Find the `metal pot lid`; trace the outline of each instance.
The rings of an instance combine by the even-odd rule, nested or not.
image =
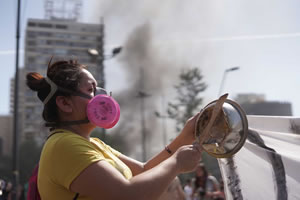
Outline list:
[[[196,122],[195,133],[197,140],[200,141],[203,148],[207,153],[214,157],[219,158],[225,158],[230,157],[234,154],[238,152],[244,144],[247,137],[248,131],[248,123],[247,118],[245,113],[238,103],[228,99],[225,99],[224,103],[222,103],[221,108],[208,131],[207,136],[203,136],[203,132],[210,120],[215,106],[220,99],[213,101],[203,108]]]

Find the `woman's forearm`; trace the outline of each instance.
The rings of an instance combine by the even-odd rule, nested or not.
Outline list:
[[[154,167],[171,156],[173,153],[177,151],[177,149],[184,145],[193,143],[191,142],[193,141],[188,141],[184,140],[183,135],[184,134],[180,134],[168,145],[167,146],[171,153],[168,152],[164,149],[159,153],[153,157],[144,164],[144,171],[148,170]]]
[[[136,176],[129,180],[127,187],[124,191],[127,192],[126,196],[128,196],[130,200],[131,199],[137,199],[150,200],[157,199],[174,179],[179,172],[179,170],[176,166],[176,159],[172,158],[170,158],[161,163],[155,167],[154,167],[143,173]]]
[[[156,166],[168,158],[174,153],[178,150],[177,149],[184,145],[192,144],[195,140],[194,129],[196,120],[199,114],[198,112],[198,114],[188,120],[185,126],[182,130],[180,134],[168,145],[167,145],[171,152],[171,153],[168,152],[164,149],[145,163],[142,163],[129,158],[125,156],[121,156],[120,159],[128,165],[133,172],[134,176],[148,170]]]
[[[135,176],[148,170],[156,166],[168,158],[174,153],[175,153],[178,148],[187,143],[185,142],[181,142],[184,141],[180,138],[183,136],[178,135],[168,146],[168,147],[171,151],[171,154],[169,153],[164,149],[159,153],[144,163],[138,161],[121,154],[119,157],[131,170],[133,174],[133,176]]]

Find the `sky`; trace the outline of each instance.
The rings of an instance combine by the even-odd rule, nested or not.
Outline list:
[[[91,23],[99,23],[99,19],[103,16],[106,27],[105,49],[124,44],[137,27],[147,23],[150,28],[153,46],[157,49],[156,53],[168,60],[170,64],[183,67],[174,67],[175,72],[185,67],[199,67],[204,75],[204,80],[208,86],[204,94],[207,103],[217,98],[225,70],[232,67],[239,66],[239,70],[227,73],[222,93],[228,92],[230,98],[234,98],[237,94],[245,93],[264,94],[268,101],[292,102],[293,116],[300,116],[300,94],[298,90],[300,83],[300,57],[298,53],[300,49],[300,1],[296,0],[228,0],[224,1],[214,0],[192,0],[188,1],[174,0],[159,1],[155,0],[129,0],[125,1],[115,0],[84,0],[81,21]],[[0,44],[0,59],[1,63],[0,84],[0,91],[2,95],[0,102],[0,115],[9,114],[9,82],[15,73],[15,37],[17,1],[0,1],[0,23],[1,29]],[[23,55],[25,26],[27,18],[44,18],[44,2],[40,0],[22,0],[21,26],[21,55]],[[115,91],[122,90],[127,81],[123,78],[122,63],[119,59],[113,59],[105,62],[108,86]],[[23,56],[21,56],[20,64],[21,68],[23,64]],[[168,96],[170,90],[166,89],[165,95]],[[167,87],[171,88],[172,84]]]

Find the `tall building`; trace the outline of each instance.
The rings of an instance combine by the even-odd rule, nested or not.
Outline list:
[[[103,68],[102,63],[103,31],[104,27],[103,24],[93,24],[79,23],[73,20],[59,19],[51,19],[47,20],[39,19],[30,19],[27,23],[25,41],[24,74],[34,71],[46,76],[46,71],[49,60],[53,56],[53,60],[61,58],[65,59],[76,58],[79,62],[88,66],[88,70],[94,75],[100,86],[103,81]],[[21,112],[20,121],[20,126],[24,137],[29,139],[33,137],[43,139],[48,130],[43,127],[44,123],[41,115],[43,106],[36,96],[36,93],[25,87],[25,75],[19,80],[23,82],[23,92],[20,90],[21,97],[19,103]],[[88,49],[96,49],[101,52],[98,56],[93,55],[89,53]]]
[[[25,107],[23,106],[24,104],[26,87],[25,82],[25,72],[24,68],[21,68],[17,71],[19,72],[18,97],[18,115],[17,113],[18,121],[18,126],[16,127],[17,129],[18,136],[22,141],[23,137],[22,133],[23,127],[23,122],[22,124],[23,116],[22,118],[24,111]],[[9,123],[13,126],[10,129],[11,131],[7,138],[5,138],[5,142],[9,141],[7,140],[12,140],[14,134],[13,132],[15,127],[13,127],[14,125],[14,107],[15,83],[15,79],[14,77],[10,79],[10,116],[12,117],[8,118],[12,121]]]
[[[0,116],[0,128],[1,126],[0,133],[0,156],[11,156],[12,154],[12,141],[13,137],[12,136],[12,132],[13,124],[12,115],[7,115],[3,116]]]

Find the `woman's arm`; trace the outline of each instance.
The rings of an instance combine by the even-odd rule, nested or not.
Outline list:
[[[152,200],[158,198],[177,174],[193,170],[199,161],[201,156],[199,145],[187,145],[182,147],[169,158],[162,162],[158,165],[143,173],[141,173],[128,180],[123,177],[119,171],[118,171],[107,162],[103,160],[95,163],[86,168],[72,183],[70,186],[70,190],[77,193],[91,197],[93,199],[105,199],[109,200],[126,199]]]
[[[171,150],[172,154],[169,153],[164,149],[145,163],[140,162],[128,157],[124,155],[120,155],[120,159],[130,168],[134,176],[152,168],[156,166],[163,161],[170,157],[173,153],[177,151],[177,149],[184,145],[192,144],[195,140],[195,136],[194,131],[195,127],[195,123],[199,113],[194,116],[188,120],[180,134],[167,146]]]

